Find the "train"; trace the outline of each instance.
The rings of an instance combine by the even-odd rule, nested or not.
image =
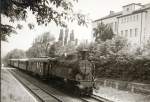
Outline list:
[[[22,70],[28,73],[33,75],[38,76],[38,78],[49,80],[54,79],[66,85],[69,90],[71,90],[77,95],[90,95],[93,93],[94,83],[94,72],[95,74],[94,66],[91,60],[88,59],[89,53],[87,50],[81,50],[83,51],[79,51],[76,53],[72,54],[62,57],[54,57],[56,58],[49,57],[35,58],[17,59],[9,59],[9,65],[12,67],[14,67],[20,70]]]

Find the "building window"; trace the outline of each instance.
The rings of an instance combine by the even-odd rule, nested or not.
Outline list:
[[[127,23],[128,21],[128,17],[126,17],[127,19]]]
[[[132,29],[130,29],[130,37],[132,37]]]
[[[121,23],[123,23],[123,18],[121,18]]]
[[[121,31],[121,36],[123,36],[123,31]]]
[[[117,31],[117,22],[115,22],[115,31]]]
[[[126,17],[124,17],[124,24],[126,21]]]
[[[125,30],[125,37],[129,36],[128,35],[128,30]]]
[[[138,20],[138,13],[136,16],[137,22]]]
[[[123,23],[123,18],[121,18],[121,23]]]
[[[135,21],[135,15],[133,15],[133,21]]]
[[[129,11],[129,8],[127,8],[127,11]]]
[[[147,11],[145,14],[145,19],[147,19]]]
[[[137,37],[138,33],[138,29],[136,27],[135,29],[135,37]]]
[[[130,17],[130,21],[132,21],[132,14]]]
[[[144,34],[144,40],[146,40],[146,36]]]

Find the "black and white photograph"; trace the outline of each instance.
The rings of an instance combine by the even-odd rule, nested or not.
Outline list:
[[[0,44],[1,48],[0,50],[1,58],[0,64],[1,68],[1,88],[0,92],[1,96],[1,102],[150,102],[150,0],[0,0],[0,36],[1,40]]]

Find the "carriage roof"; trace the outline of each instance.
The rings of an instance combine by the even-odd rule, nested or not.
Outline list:
[[[11,61],[19,61],[24,62],[24,61],[37,62],[37,61],[40,62],[44,62],[53,61],[57,59],[55,58],[47,57],[49,58],[31,58],[19,59],[8,59]]]
[[[28,60],[31,62],[46,62],[55,60],[55,58],[54,58],[48,57],[50,58],[29,58]]]
[[[18,61],[20,59],[8,59],[11,61]]]
[[[26,59],[18,59],[18,60],[23,62],[24,61],[28,61],[27,57]]]

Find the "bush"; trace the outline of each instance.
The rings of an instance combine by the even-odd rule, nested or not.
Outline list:
[[[127,81],[144,82],[150,83],[150,59],[142,57],[139,58],[135,58],[131,60],[127,60],[123,62],[120,59],[119,63],[118,60],[114,60],[110,62],[112,63],[108,62],[108,63],[104,65],[100,65],[99,63],[96,63],[96,70],[97,68],[96,75],[98,77],[102,77],[107,78],[118,79]]]

